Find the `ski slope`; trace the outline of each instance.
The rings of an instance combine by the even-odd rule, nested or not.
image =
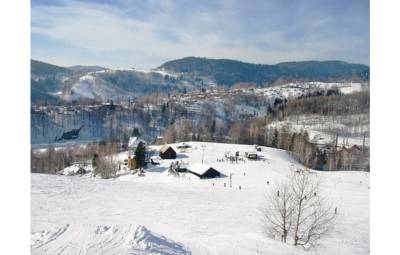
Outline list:
[[[300,166],[283,150],[262,147],[261,161],[219,162],[226,152],[238,152],[254,151],[254,146],[246,145],[188,142],[192,147],[181,151],[177,148],[178,160],[189,165],[203,161],[228,177],[232,172],[232,187],[229,186],[229,177],[225,178],[202,180],[191,174],[178,177],[168,175],[166,170],[172,160],[162,160],[160,165],[147,169],[145,176],[141,177],[130,174],[124,174],[115,179],[103,180],[86,175],[82,176],[68,176],[35,174],[31,174],[31,254],[214,254],[278,254],[313,254],[287,244],[274,240],[263,234],[262,209],[266,207],[265,194],[273,189],[273,184]],[[338,208],[337,222],[331,235],[322,240],[319,254],[369,254],[369,173],[359,172],[313,172],[322,182],[322,195],[327,195]],[[118,155],[119,160],[123,160],[129,153],[123,152]]]
[[[69,93],[60,95],[63,100],[69,101],[81,99],[93,99],[105,101],[108,99],[114,99],[123,98],[130,94],[129,93],[103,79],[94,72],[89,72],[78,79],[71,87]]]

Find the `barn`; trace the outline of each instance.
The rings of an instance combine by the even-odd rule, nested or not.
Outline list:
[[[176,157],[176,153],[174,149],[171,146],[165,145],[160,148],[159,155],[162,159],[175,159]]]
[[[221,177],[222,175],[221,173],[212,167],[209,166],[205,164],[200,163],[196,163],[187,168],[189,169],[186,171],[197,176],[201,179],[213,178],[217,177]]]

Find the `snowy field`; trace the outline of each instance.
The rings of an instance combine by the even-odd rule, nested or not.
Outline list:
[[[261,210],[267,206],[265,194],[273,189],[273,184],[300,166],[284,151],[265,147],[259,153],[261,160],[233,163],[216,161],[229,151],[243,153],[247,151],[254,151],[254,146],[210,143],[190,142],[191,147],[182,152],[177,148],[178,160],[190,164],[203,161],[227,176],[233,172],[233,185],[229,188],[229,177],[201,180],[190,174],[179,177],[169,176],[165,171],[172,160],[163,160],[160,165],[148,169],[144,177],[130,174],[122,175],[115,179],[104,180],[87,176],[71,176],[31,174],[31,254],[220,254],[291,254],[313,254],[269,238],[263,234]],[[338,208],[337,222],[330,236],[323,239],[318,254],[360,255],[369,253],[369,173],[359,172],[311,172],[322,180],[322,192],[329,197]],[[121,160],[126,157],[127,153],[122,153],[118,156]]]
[[[258,88],[254,90],[257,93],[261,93],[266,96],[270,97],[287,98],[294,98],[302,96],[312,91],[321,90],[338,89],[341,93],[345,94],[349,94],[362,91],[369,88],[366,86],[364,86],[360,83],[347,82],[343,83],[337,83],[315,82],[299,82],[295,83],[289,83],[271,87],[263,88]]]
[[[309,114],[307,115],[302,115],[290,116],[281,121],[274,121],[267,127],[276,128],[280,128],[285,127],[295,132],[299,132],[307,130],[311,142],[321,144],[332,143],[338,134],[338,145],[348,146],[357,145],[361,146],[365,141],[365,145],[369,146],[369,136],[370,118],[369,114],[338,115],[336,116],[326,116],[315,114]],[[364,142],[364,134],[367,134]]]

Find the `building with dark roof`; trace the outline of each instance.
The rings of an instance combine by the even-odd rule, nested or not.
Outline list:
[[[176,152],[171,146],[165,145],[160,148],[159,155],[162,159],[176,159]]]

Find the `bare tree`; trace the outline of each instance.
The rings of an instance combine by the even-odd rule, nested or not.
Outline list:
[[[164,135],[165,142],[170,143],[176,142],[177,137],[177,133],[175,129],[175,126],[173,125],[169,126],[165,131],[163,137]]]
[[[328,233],[333,225],[334,211],[328,204],[326,198],[320,196],[320,182],[315,178],[306,172],[292,174],[291,191],[293,195],[293,201],[295,209],[293,227],[293,237],[295,246],[299,245],[308,250],[316,247],[319,239]]]
[[[288,235],[291,229],[292,225],[292,218],[294,210],[293,201],[293,196],[290,191],[291,191],[289,185],[285,183],[276,184],[273,190],[267,197],[269,203],[269,207],[265,209],[264,214],[267,223],[265,227],[266,233],[276,238],[277,237],[281,239],[281,241],[286,243]]]
[[[318,245],[318,241],[323,237],[328,234],[332,227],[334,222],[334,210],[329,206],[326,198],[320,196],[320,183],[308,172],[291,173],[286,181],[278,184],[268,196],[268,207],[265,211],[264,215],[266,222],[266,233],[280,238],[282,242],[287,242],[290,235],[294,245],[303,247],[305,250],[316,249]]]

